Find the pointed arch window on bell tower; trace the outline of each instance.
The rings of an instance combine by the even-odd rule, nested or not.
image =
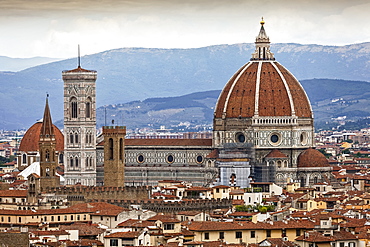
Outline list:
[[[86,107],[86,118],[91,118],[91,98],[89,97],[87,98]]]
[[[74,97],[72,97],[70,101],[70,107],[71,111],[70,109],[71,118],[77,118],[78,114],[77,113],[78,108],[77,105],[77,99]]]

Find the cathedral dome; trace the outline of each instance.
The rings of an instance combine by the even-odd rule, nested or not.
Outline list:
[[[309,148],[308,148],[299,155],[297,159],[297,167],[329,167],[329,162],[323,154],[319,151],[315,149]]]
[[[295,116],[301,118],[312,118],[313,115],[310,103],[305,91],[297,79],[283,66],[279,63],[275,61],[273,53],[270,50],[270,43],[263,26],[264,22],[261,22],[261,29],[259,34],[256,39],[256,51],[252,55],[251,61],[243,66],[233,75],[224,88],[219,97],[215,111],[215,118],[250,118],[254,116],[267,117],[272,117]]]
[[[22,139],[19,147],[19,151],[28,152],[35,151],[39,151],[39,143],[42,124],[42,122],[37,122],[29,128],[25,134]],[[54,125],[53,126],[56,143],[56,150],[59,151],[63,151],[64,149],[64,137],[61,131]]]

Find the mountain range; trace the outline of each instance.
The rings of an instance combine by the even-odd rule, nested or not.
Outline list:
[[[106,109],[129,102],[143,102],[147,99],[181,96],[198,92],[221,90],[230,77],[244,64],[248,62],[254,49],[254,44],[236,44],[232,45],[219,45],[200,48],[184,49],[125,48],[106,51],[99,53],[81,57],[82,68],[98,70],[97,88],[97,106]],[[345,97],[352,89],[361,95],[352,96],[356,98],[362,97],[365,103],[367,98],[366,93],[370,72],[370,43],[362,43],[344,46],[332,46],[289,44],[272,44],[271,49],[276,59],[294,74],[300,80],[307,91],[313,105],[325,105],[335,98]],[[46,94],[50,95],[49,101],[54,122],[63,118],[63,82],[61,78],[61,71],[77,68],[77,59],[73,58],[40,65],[16,72],[0,72],[0,96],[2,104],[0,104],[0,129],[11,129],[28,128],[38,119],[42,117]],[[316,120],[321,121],[333,117],[331,113],[319,110],[315,114]],[[98,124],[104,124],[107,115],[105,109],[103,116],[98,109]],[[363,104],[357,115],[366,115],[368,111]],[[314,82],[313,78],[342,79],[323,81],[318,80]],[[212,100],[206,103],[207,107],[214,107]],[[336,110],[336,114],[346,113],[344,109]],[[363,85],[363,90],[355,90],[359,84]],[[207,101],[202,99],[204,95],[194,102]],[[205,115],[212,120],[212,112]],[[197,117],[190,116],[189,123]],[[180,109],[175,107],[169,105],[169,109]],[[173,104],[178,104],[178,100],[172,100]],[[123,122],[129,117],[122,116]],[[139,126],[132,125],[131,129]]]

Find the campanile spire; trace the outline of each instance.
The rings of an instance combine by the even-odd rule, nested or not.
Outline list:
[[[268,37],[264,28],[265,21],[264,20],[262,16],[262,19],[260,23],[261,25],[260,31],[257,37],[255,42],[256,48],[255,52],[252,55],[251,61],[252,60],[275,60],[274,55],[270,50],[270,42],[269,37]]]

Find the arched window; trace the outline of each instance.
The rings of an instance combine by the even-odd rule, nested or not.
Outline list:
[[[86,118],[91,118],[91,98],[89,97],[86,102]]]
[[[70,158],[70,167],[73,167],[74,163],[74,162],[73,158]]]
[[[77,118],[77,99],[74,97],[73,96],[70,100],[70,110],[71,118]]]
[[[49,150],[46,150],[45,155],[45,161],[49,161],[50,157],[50,153]]]
[[[112,161],[113,157],[113,140],[111,137],[109,140],[109,147],[108,145],[109,149],[109,159],[111,159]]]
[[[78,143],[79,141],[78,134],[76,132],[75,137],[75,142]]]
[[[76,156],[75,161],[75,165],[77,168],[79,164],[79,160]]]
[[[90,166],[93,167],[93,159],[94,158],[90,157]]]
[[[22,157],[22,163],[25,164],[27,163],[27,158],[26,154],[23,154]]]
[[[123,138],[120,138],[119,147],[119,159],[122,160],[123,160]]]
[[[70,134],[70,143],[73,144],[74,142],[74,135],[72,134]]]

